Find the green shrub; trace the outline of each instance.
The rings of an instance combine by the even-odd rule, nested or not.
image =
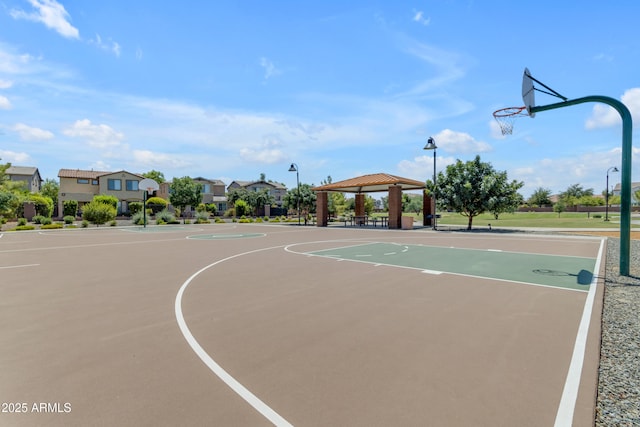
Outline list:
[[[35,230],[35,226],[31,225],[19,225],[13,230],[20,231],[31,230]]]
[[[206,205],[203,203],[199,203],[195,210],[197,211],[195,212],[206,212],[207,210]]]
[[[214,223],[225,223],[225,222],[222,218],[216,217],[214,221],[216,222]]]
[[[42,222],[45,218],[44,216],[40,215],[36,215],[32,218],[32,222],[36,224],[42,224]]]
[[[95,202],[105,204],[114,208],[115,209],[117,209],[118,202],[118,198],[114,196],[101,194],[102,195],[97,195],[93,197],[92,202]],[[86,210],[86,205],[85,208]]]
[[[75,219],[77,215],[78,209],[78,201],[74,200],[65,200],[67,201],[63,201],[63,214],[66,218],[66,216],[71,216]]]
[[[63,224],[57,223],[49,223],[51,224],[46,224],[42,226],[41,225],[41,229],[60,229],[64,227]]]
[[[156,214],[155,219],[156,217],[156,221],[161,221],[164,223],[168,223],[174,220],[175,220],[175,216],[171,212],[166,209],[164,209]]]
[[[112,220],[109,225],[113,227],[117,225],[117,221],[116,220]]]
[[[128,205],[130,215],[134,215],[137,213],[142,211],[142,206],[143,206],[142,202],[130,202]]]
[[[89,221],[85,220],[83,220],[81,224],[82,228],[87,228],[89,224]]]
[[[215,215],[217,212],[217,205],[214,203],[210,203],[206,205],[206,209],[211,215]]]
[[[265,222],[269,222],[270,220],[270,218],[269,217],[265,215],[263,218],[263,219]]]
[[[51,217],[54,208],[53,201],[50,197],[39,194],[30,194],[26,201],[34,203],[36,214],[46,217]]]
[[[209,213],[205,210],[206,211],[196,211],[195,219],[195,223],[199,224],[206,223],[210,223],[209,217]]]
[[[51,218],[45,217],[43,219],[42,217],[40,224],[45,225],[51,225],[53,222]]]
[[[99,201],[95,199],[101,196],[95,196],[93,201],[85,205],[83,209],[83,219],[92,223],[99,225],[115,220],[117,211],[115,207],[105,201]]]
[[[144,223],[144,221],[143,212],[137,212],[136,214],[132,215],[131,220],[134,225],[143,225]]]
[[[257,223],[262,223],[263,221],[263,219],[259,217],[254,221]]]
[[[168,203],[165,199],[158,197],[152,197],[148,199],[147,200],[147,208],[151,210],[153,214],[155,214],[168,208]]]
[[[67,215],[63,217],[63,220],[65,224],[71,224],[75,221],[75,217],[70,215]]]
[[[237,216],[245,216],[245,215],[250,213],[250,208],[248,204],[243,200],[237,200],[235,203],[234,208],[235,206],[235,212]]]
[[[24,226],[28,223],[27,222],[26,218],[19,218],[18,221],[18,226]]]

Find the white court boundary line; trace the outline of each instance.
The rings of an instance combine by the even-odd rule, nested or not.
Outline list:
[[[607,239],[603,238],[601,241],[593,277],[585,303],[582,316],[577,334],[572,357],[560,402],[556,416],[554,427],[571,427],[573,424],[573,419],[584,361],[590,321],[593,310],[598,278],[597,277],[600,267],[604,246]]]
[[[254,253],[281,248],[285,245],[254,250],[234,255],[220,260],[206,266],[196,272],[185,281],[179,290],[175,302],[175,313],[177,322],[182,333],[185,339],[200,359],[206,364],[209,369],[242,398],[261,414],[275,425],[285,427],[293,427],[290,423],[263,402],[239,382],[229,374],[217,363],[211,358],[193,336],[188,327],[184,318],[181,306],[183,294],[193,279],[206,270],[216,265],[235,258]]]

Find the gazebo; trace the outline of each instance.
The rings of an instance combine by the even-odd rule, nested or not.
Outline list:
[[[328,224],[328,192],[334,192],[355,193],[355,217],[365,216],[364,198],[366,193],[389,191],[389,216],[388,227],[392,229],[400,229],[402,225],[402,190],[422,190],[426,188],[425,182],[383,173],[376,173],[353,178],[312,188],[317,197],[316,202],[317,226],[325,228]],[[431,198],[424,196],[423,209],[425,220],[431,213]]]

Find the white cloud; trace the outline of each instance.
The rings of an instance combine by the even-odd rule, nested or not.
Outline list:
[[[614,108],[604,104],[598,104],[594,105],[592,114],[585,124],[586,129],[594,129],[615,126],[619,126],[621,123],[621,118],[619,114]],[[621,102],[628,108],[634,121],[640,120],[640,88],[632,88],[624,92],[621,98]]]
[[[88,43],[96,46],[101,49],[112,53],[119,57],[121,53],[121,46],[110,38],[108,38],[105,42],[99,34],[96,34],[95,39],[89,39]]]
[[[502,134],[501,128],[497,121],[494,119],[489,122],[490,132],[491,137],[495,139],[505,139],[506,137],[507,136]]]
[[[69,23],[69,15],[63,5],[54,0],[28,0],[35,10],[34,12],[26,12],[22,10],[14,9],[10,11],[10,15],[15,19],[24,19],[42,23],[47,27],[54,30],[64,37],[68,38],[79,39],[79,31]]]
[[[9,99],[1,95],[0,96],[0,109],[4,110],[8,110],[12,108],[11,101],[10,103]]]
[[[263,57],[261,58],[260,59],[260,66],[264,68],[265,73],[264,75],[264,79],[267,80],[272,77],[282,74],[281,70],[277,69],[273,62],[268,59],[264,57]]]
[[[433,136],[438,147],[452,153],[461,153],[465,154],[470,153],[479,153],[492,151],[492,146],[488,143],[477,140],[467,133],[454,131],[449,129],[446,129]]]
[[[19,134],[21,140],[26,141],[36,141],[52,139],[55,136],[52,132],[37,128],[28,126],[22,123],[17,123],[12,129]]]
[[[434,163],[433,158],[433,154],[427,154],[414,158],[412,161],[408,160],[403,160],[398,163],[397,167],[398,173],[402,176],[422,181],[426,181],[428,179],[433,179],[433,169]],[[444,170],[447,165],[453,164],[457,161],[455,158],[448,156],[440,156],[436,155],[436,173]]]
[[[102,124],[98,125],[94,125],[87,119],[77,121],[71,126],[63,131],[64,134],[71,137],[84,139],[91,146],[97,148],[114,148],[120,146],[124,136],[122,133],[117,132],[107,125]]]
[[[0,159],[5,163],[9,162],[17,165],[22,164],[26,164],[30,162],[30,156],[26,153],[21,153],[10,151],[0,150]]]
[[[264,137],[261,146],[257,148],[250,148],[244,147],[240,149],[240,155],[242,159],[253,163],[268,164],[272,164],[280,162],[285,162],[290,157],[280,148],[282,143],[277,135],[269,135]]]
[[[13,82],[11,81],[0,79],[0,89],[7,89],[13,86]]]
[[[189,163],[177,157],[177,156],[164,153],[153,152],[148,150],[134,150],[132,154],[133,155],[133,159],[137,165],[142,165],[151,168],[180,168],[189,166]]]
[[[427,26],[430,24],[431,18],[426,18],[424,17],[424,13],[422,11],[418,11],[416,12],[415,12],[413,17],[413,21],[421,24],[425,26]]]

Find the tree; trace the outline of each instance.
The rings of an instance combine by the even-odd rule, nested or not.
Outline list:
[[[567,206],[575,206],[579,204],[579,199],[585,196],[593,196],[593,189],[585,189],[579,184],[573,184],[568,187],[565,191],[560,194],[560,199],[564,201]]]
[[[236,216],[240,216],[241,217],[246,215],[250,213],[250,208],[247,202],[241,199],[237,199],[234,204],[235,212]]]
[[[480,156],[476,156],[474,160],[464,163],[458,159],[455,164],[447,166],[445,173],[438,173],[436,193],[438,205],[446,209],[455,211],[468,218],[468,230],[472,229],[473,217],[488,211],[494,213],[494,215],[516,209],[522,198],[517,192],[525,183],[514,181],[508,182],[506,171],[501,172],[495,171],[490,163],[481,162]],[[428,181],[427,185],[433,190],[433,182]]]
[[[554,212],[558,213],[558,217],[560,217],[560,214],[565,211],[567,206],[563,200],[559,200],[558,202],[554,204],[553,209]]]
[[[300,184],[299,190],[300,198],[300,206],[301,212],[311,213],[315,212],[316,194],[311,190],[312,186],[309,184]],[[284,205],[290,209],[297,210],[298,194],[298,188],[294,189],[296,190],[288,191],[284,198],[283,197]]]
[[[53,202],[54,207],[58,205],[59,184],[56,180],[52,179],[46,179],[41,188],[40,193],[44,196],[50,197]]]
[[[538,187],[532,194],[527,201],[527,205],[540,207],[546,205],[551,205],[552,203],[550,199],[551,194],[551,190],[542,187]]]
[[[410,212],[418,214],[422,211],[423,207],[423,196],[415,194],[409,194],[403,193],[403,199],[402,206],[403,212]],[[405,195],[406,197],[406,204],[405,201]]]
[[[178,208],[183,212],[187,206],[198,206],[202,200],[202,184],[194,182],[192,178],[187,176],[180,178],[175,178],[170,186],[170,195],[169,197],[171,204]]]
[[[258,210],[266,205],[270,205],[274,203],[275,199],[269,192],[269,191],[266,187],[260,191],[252,192],[247,192],[248,198],[247,202],[250,207],[256,216]]]
[[[166,181],[163,173],[155,170],[152,170],[141,175],[146,178],[152,179],[158,183],[159,184],[163,183]]]

